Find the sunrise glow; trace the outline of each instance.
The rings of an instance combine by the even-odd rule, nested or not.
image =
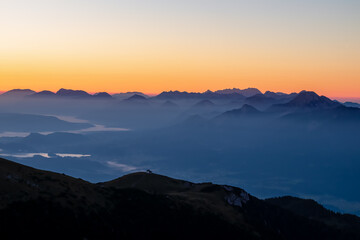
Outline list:
[[[16,0],[0,2],[1,37],[0,42],[0,90],[4,91],[16,88],[30,88],[34,90],[50,90],[55,91],[61,88],[83,89],[90,92],[105,91],[111,92],[134,91],[142,91],[148,93],[157,93],[167,90],[202,91],[236,87],[241,88],[256,87],[263,91],[268,90],[290,92],[308,89],[328,96],[351,97],[359,97],[360,93],[360,1],[293,1],[286,3],[282,1],[224,1],[205,0],[163,1],[159,0],[149,1],[134,0],[130,1],[75,1]]]

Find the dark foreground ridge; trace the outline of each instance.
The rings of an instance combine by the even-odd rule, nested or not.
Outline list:
[[[108,182],[93,184],[61,174],[34,169],[0,158],[0,239],[20,239],[24,238],[45,239],[208,239],[225,239],[229,236],[233,239],[360,239],[360,220],[357,216],[337,214],[325,209],[314,201],[290,197],[260,200],[241,189],[229,186],[206,183],[197,184],[150,173],[133,173]]]

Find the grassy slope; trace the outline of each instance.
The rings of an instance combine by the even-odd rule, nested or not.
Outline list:
[[[85,181],[60,174],[34,169],[2,159],[0,159],[0,234],[3,239],[14,239],[31,236],[41,239],[49,238],[100,239],[140,239],[145,238],[156,239],[163,237],[174,239],[217,239],[231,237],[243,239],[359,239],[360,231],[350,231],[346,228],[337,229],[335,225],[329,226],[325,219],[315,219],[295,212],[285,206],[273,202],[263,201],[249,195],[242,189],[208,183],[197,184],[154,174],[140,173],[135,173],[104,183],[92,184]],[[355,217],[345,226],[351,226],[359,219]]]

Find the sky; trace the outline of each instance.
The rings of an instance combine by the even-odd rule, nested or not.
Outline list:
[[[355,0],[179,0],[17,0],[0,0],[0,90],[4,91],[16,88],[30,88],[34,90],[57,90],[61,88],[83,89],[92,92],[106,91],[111,92],[140,91],[147,93],[156,93],[167,90],[198,91],[214,90],[234,87],[239,88],[256,87],[263,91],[267,90],[289,92],[300,91],[304,89],[335,97],[360,97],[360,1]]]

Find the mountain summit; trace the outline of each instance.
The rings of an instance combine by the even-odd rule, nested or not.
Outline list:
[[[315,93],[316,92],[308,91],[302,91],[292,100],[288,103],[286,104],[287,106],[296,107],[320,108],[330,108],[339,106],[340,104],[335,102],[324,96],[320,96]]]
[[[302,91],[295,97],[290,101],[287,103],[274,105],[275,108],[279,108],[298,109],[325,109],[334,108],[340,106],[341,106],[341,104],[337,102],[333,101],[328,98],[324,96],[320,96],[314,92],[310,91]]]
[[[14,89],[3,93],[2,95],[1,93],[1,96],[6,97],[15,97],[13,98],[19,97],[23,97],[28,96],[35,93],[36,92],[30,89]]]
[[[258,94],[262,94],[262,92],[256,88],[252,88],[242,89],[243,90],[236,88],[232,88],[234,89],[228,89],[218,90],[214,93],[225,94],[230,94],[237,93],[242,95],[246,97],[250,97]]]
[[[148,99],[142,95],[136,94],[134,94],[134,95],[124,100],[131,101],[145,101]]]
[[[74,90],[61,88],[61,89],[56,92],[56,95],[60,96],[69,97],[81,98],[86,97],[90,97],[92,96],[88,93],[82,90]]]

